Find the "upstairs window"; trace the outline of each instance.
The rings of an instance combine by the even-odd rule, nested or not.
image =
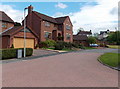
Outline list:
[[[7,23],[3,22],[2,23],[2,28],[7,28]]]
[[[50,27],[50,23],[49,22],[45,22],[45,26],[48,27]]]
[[[69,30],[70,30],[70,25],[66,25],[66,29]]]

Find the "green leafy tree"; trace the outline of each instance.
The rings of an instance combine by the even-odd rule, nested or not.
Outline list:
[[[88,41],[90,44],[97,43],[97,41],[95,37],[90,36],[88,39]]]
[[[116,31],[115,33],[110,33],[108,37],[107,36],[107,40],[109,43],[113,43],[119,45],[120,45],[120,31]]]

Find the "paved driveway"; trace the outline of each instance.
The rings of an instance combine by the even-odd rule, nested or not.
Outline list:
[[[105,66],[104,66],[97,61],[97,58],[103,53],[97,52],[99,53],[91,52],[77,52],[75,53],[71,53],[63,54],[52,56],[30,60],[25,61],[15,62],[4,64],[3,65],[3,86],[10,87],[117,87],[118,85],[118,71],[111,69]]]

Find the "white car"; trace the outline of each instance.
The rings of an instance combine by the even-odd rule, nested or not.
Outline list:
[[[96,44],[90,44],[90,47],[98,47],[100,45]]]

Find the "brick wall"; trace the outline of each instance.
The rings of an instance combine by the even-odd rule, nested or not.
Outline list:
[[[2,30],[0,30],[1,31],[3,31],[9,28],[14,26],[14,24],[12,23],[4,22],[6,23],[6,27],[2,27]],[[2,25],[2,21],[0,21],[1,27]]]
[[[2,39],[2,48],[9,48],[10,46],[10,37],[8,36],[3,36]]]
[[[73,28],[69,18],[66,18],[66,19],[63,25],[63,29],[64,41],[67,42],[73,42]],[[67,33],[70,34],[70,39],[68,39],[70,40],[66,39],[66,35]],[[66,25],[70,25],[70,30],[68,30],[66,29]]]

